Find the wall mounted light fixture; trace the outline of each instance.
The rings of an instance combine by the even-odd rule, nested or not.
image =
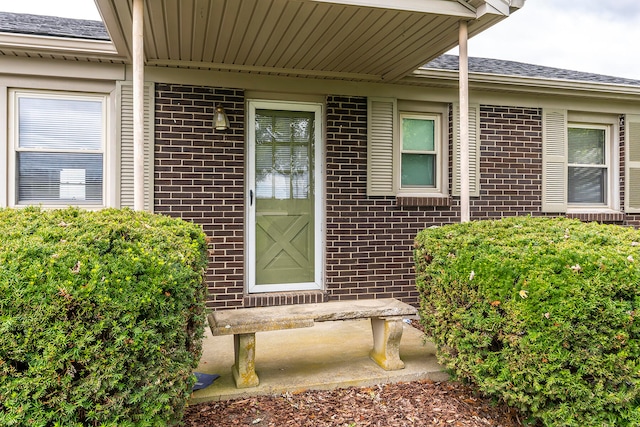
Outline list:
[[[219,104],[215,107],[214,118],[214,126],[215,130],[221,131],[226,130],[230,127],[229,120],[225,111],[223,107]]]

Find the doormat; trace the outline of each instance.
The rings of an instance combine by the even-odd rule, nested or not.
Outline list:
[[[203,389],[211,385],[216,379],[221,376],[217,374],[206,374],[197,372],[193,372],[196,377],[196,383],[192,386],[192,391]]]

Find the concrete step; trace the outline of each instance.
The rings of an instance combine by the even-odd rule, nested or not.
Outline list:
[[[233,336],[213,336],[207,327],[203,344],[203,355],[196,372],[221,375],[211,386],[193,393],[190,404],[209,401],[224,400],[259,395],[269,395],[300,392],[307,390],[319,390],[428,379],[439,381],[449,379],[443,367],[437,363],[433,344],[425,340],[422,333],[408,324],[404,324],[400,355],[405,364],[405,369],[394,371],[385,371],[368,357],[373,344],[370,320],[357,320],[322,322],[308,328],[260,332],[256,334],[256,370],[261,382],[256,388],[236,389],[231,372],[234,358],[233,349]]]

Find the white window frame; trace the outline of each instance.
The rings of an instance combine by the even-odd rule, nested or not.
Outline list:
[[[27,149],[19,147],[19,115],[17,109],[20,98],[75,100],[91,100],[101,102],[103,122],[101,127],[102,137],[101,148],[97,150],[77,150],[77,152],[90,154],[95,152],[103,155],[102,169],[102,203],[89,203],[76,204],[65,202],[57,203],[43,202],[38,205],[44,208],[60,208],[68,206],[78,206],[84,209],[100,209],[112,205],[114,188],[113,181],[107,172],[115,170],[111,165],[114,160],[112,151],[108,147],[107,143],[109,132],[109,95],[84,92],[55,91],[20,89],[11,89],[9,93],[9,131],[7,160],[8,166],[7,194],[9,207],[22,207],[34,204],[19,202],[17,189],[18,183],[17,152],[26,152],[61,153],[76,151],[55,149],[46,150],[42,149]]]
[[[575,165],[568,162],[569,154],[567,151],[567,180],[566,184],[567,192],[567,213],[588,213],[611,212],[619,212],[620,208],[619,167],[620,163],[619,156],[619,136],[617,120],[613,119],[609,120],[605,118],[599,119],[591,115],[586,116],[582,115],[569,113],[567,124],[567,134],[569,128],[600,129],[605,131],[605,166],[607,170],[607,179],[605,200],[603,204],[596,204],[570,203],[568,199],[569,186],[568,179],[568,168]],[[567,136],[567,150],[569,145],[568,134]]]
[[[403,194],[414,194],[441,193],[442,184],[442,152],[441,117],[437,114],[433,114],[409,112],[400,112],[399,117],[399,134],[398,153],[398,160],[396,170],[398,186],[398,193]],[[406,153],[413,154],[431,154],[435,155],[434,167],[436,168],[435,173],[435,185],[431,187],[426,186],[422,187],[418,186],[402,187],[402,155]],[[411,119],[418,120],[433,121],[434,125],[434,151],[428,151],[404,150],[403,119]]]

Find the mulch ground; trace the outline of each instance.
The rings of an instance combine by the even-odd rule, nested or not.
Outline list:
[[[455,427],[523,427],[525,417],[516,410],[504,404],[497,404],[490,399],[482,396],[470,386],[451,381],[440,382],[424,381],[414,382],[390,384],[371,387],[356,387],[326,391],[311,391],[273,396],[262,396],[224,401],[203,403],[187,407],[183,421],[183,427],[225,427],[229,426],[286,427],[320,426],[345,427],[432,427],[440,426]],[[412,321],[412,325],[424,332],[418,321]]]
[[[523,416],[513,409],[505,405],[497,405],[489,399],[479,396],[471,387],[450,381],[443,382],[417,381],[415,382],[391,384],[372,387],[340,389],[329,391],[311,391],[295,394],[254,397],[236,400],[203,403],[187,407],[184,419],[184,427],[225,426],[275,426],[279,427],[290,426],[380,427],[413,426],[469,426],[478,427],[495,426],[510,427],[523,426]]]

